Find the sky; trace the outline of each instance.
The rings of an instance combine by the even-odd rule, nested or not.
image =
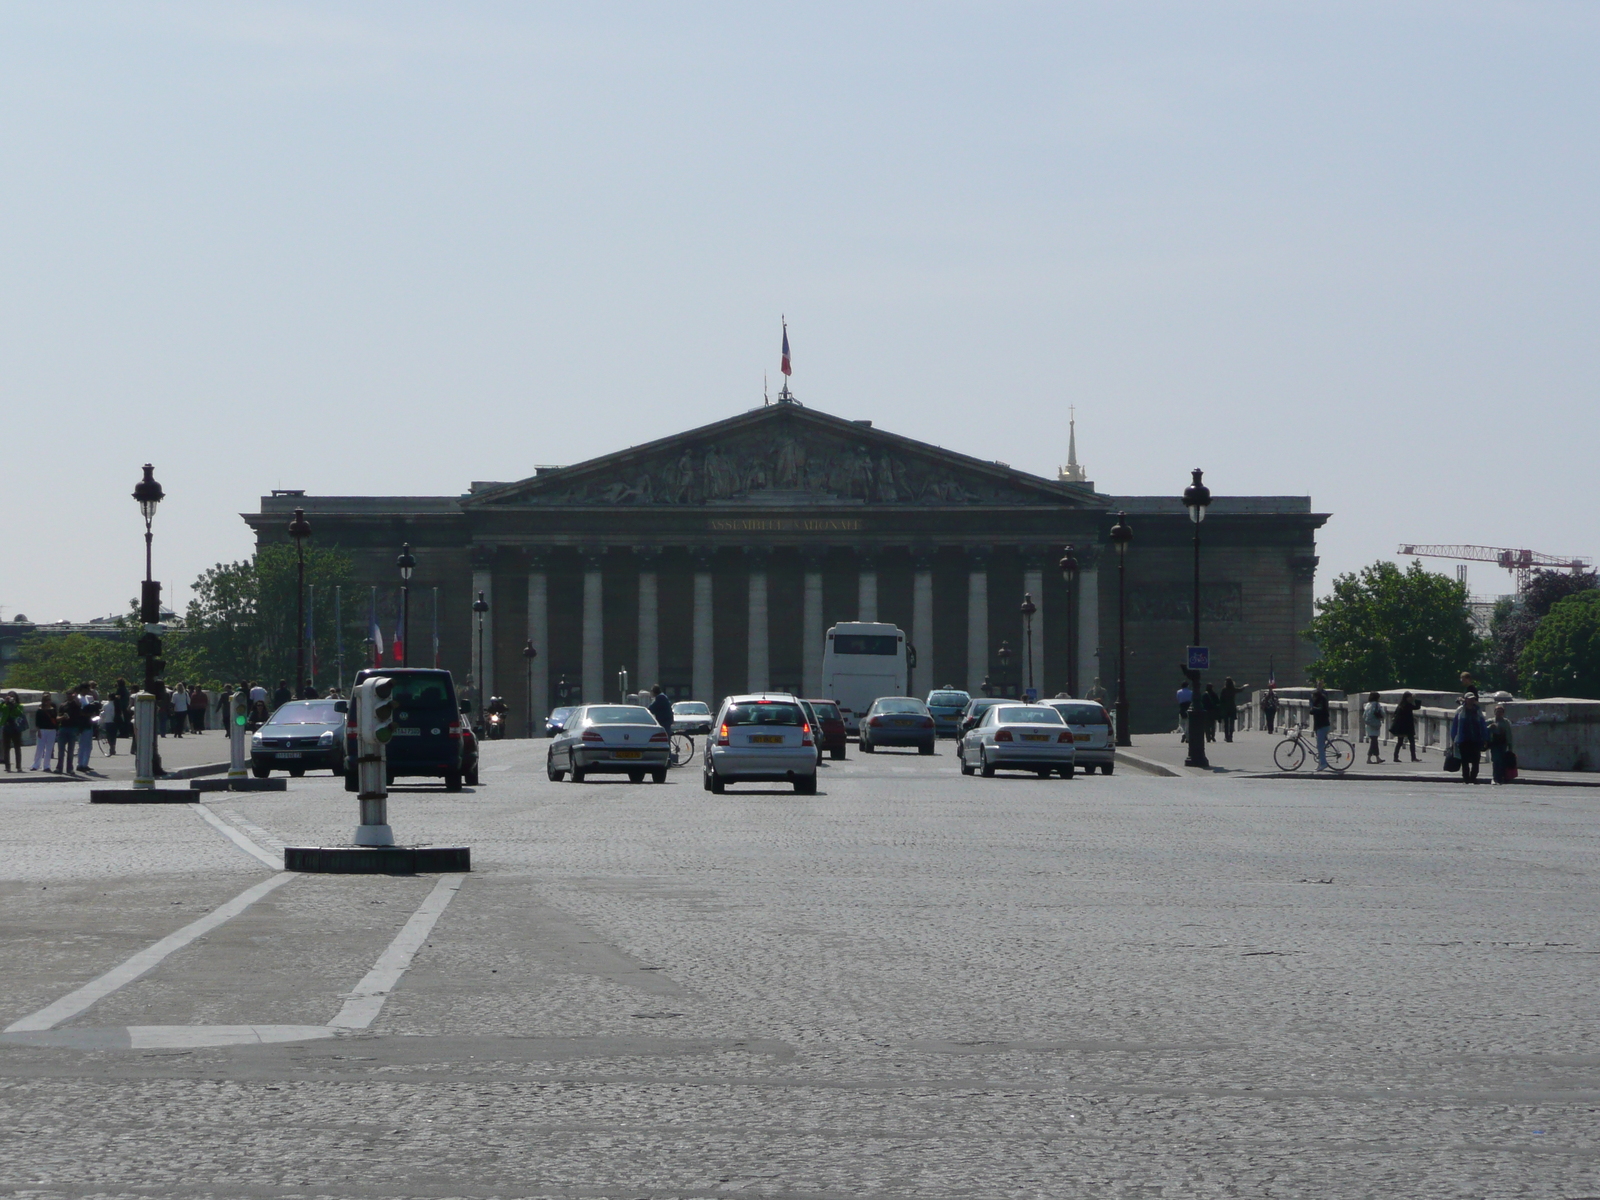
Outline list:
[[[1069,410],[1076,407],[1079,455],[1101,492],[1178,495],[1198,465],[1216,494],[1308,494],[1324,513],[1317,590],[1409,542],[1478,543],[1593,556],[1600,208],[1600,6],[1592,3],[1275,3],[545,4],[12,2],[0,4],[0,468],[9,505],[0,616],[79,620],[124,610],[142,577],[142,523],[130,494],[148,460],[168,493],[155,522],[155,569],[180,611],[199,572],[252,551],[242,513],[277,486],[324,494],[460,494],[472,480],[512,480],[734,415],[758,404],[788,316],[798,398],[825,411],[1051,477],[1066,456]],[[1474,593],[1509,592],[1506,572],[1474,564]]]

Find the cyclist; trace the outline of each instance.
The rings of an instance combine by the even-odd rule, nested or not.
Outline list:
[[[670,735],[673,730],[673,706],[671,701],[665,694],[660,685],[656,684],[651,687],[652,698],[647,708],[659,725]]]
[[[1326,754],[1331,722],[1329,700],[1321,681],[1318,680],[1309,703],[1310,712],[1312,716],[1318,756],[1318,771],[1328,770]]]

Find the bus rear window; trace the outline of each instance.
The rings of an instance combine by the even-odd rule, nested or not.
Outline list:
[[[833,649],[836,654],[893,656],[898,653],[899,638],[893,635],[837,634],[834,639]]]

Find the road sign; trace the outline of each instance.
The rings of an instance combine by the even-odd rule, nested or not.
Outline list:
[[[1188,646],[1187,651],[1187,661],[1188,669],[1192,671],[1209,671],[1209,648],[1204,646]]]

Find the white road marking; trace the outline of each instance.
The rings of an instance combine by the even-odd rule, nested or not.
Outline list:
[[[442,876],[431,893],[402,929],[374,966],[352,991],[339,1012],[330,1023],[332,1029],[355,1030],[367,1028],[377,1016],[387,996],[410,965],[415,954],[422,947],[436,922],[464,882],[465,874],[457,873]]]
[[[298,873],[281,872],[247,889],[233,900],[166,937],[94,980],[44,1008],[6,1027],[6,1033],[47,1030],[82,1013],[99,1000],[139,978],[160,964],[165,958],[241,913],[257,901],[296,877]]]
[[[269,1025],[249,1026],[127,1026],[132,1049],[165,1048],[189,1048],[232,1045],[249,1045],[323,1039],[337,1036],[334,1030],[325,1026]]]
[[[223,819],[205,805],[197,802],[189,806],[197,812],[210,824],[221,832],[247,853],[253,856],[275,870],[283,870],[284,861],[282,853],[274,855],[253,841],[244,833]]]

